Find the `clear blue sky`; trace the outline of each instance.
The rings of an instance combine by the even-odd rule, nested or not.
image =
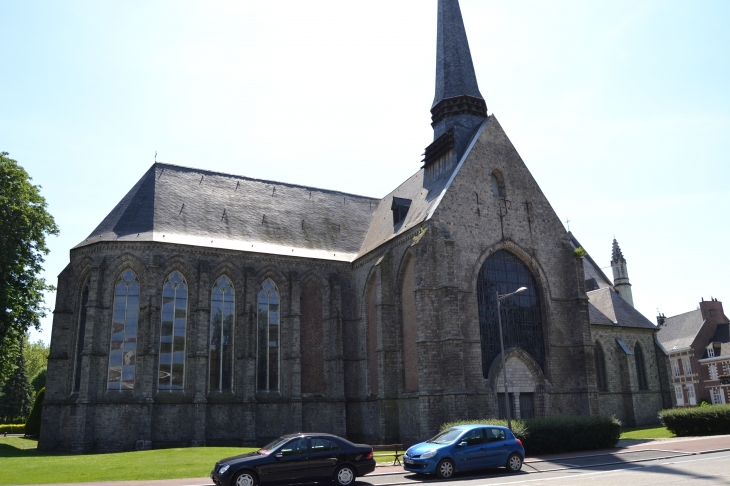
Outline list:
[[[182,165],[382,197],[419,168],[423,149],[432,139],[429,109],[433,98],[436,31],[436,0],[171,2],[167,1],[44,2],[0,0],[0,149],[19,161],[41,186],[62,233],[51,240],[45,275],[52,284],[68,261],[70,248],[84,239],[152,164],[156,150],[160,161]],[[612,238],[616,236],[626,256],[637,308],[653,321],[657,308],[669,316],[695,309],[701,297],[715,296],[730,306],[729,211],[730,143],[730,1],[523,1],[461,0],[461,4],[482,94],[560,216],[601,266],[609,266]],[[51,319],[32,337],[50,340]],[[53,308],[55,295],[48,295],[47,304]]]

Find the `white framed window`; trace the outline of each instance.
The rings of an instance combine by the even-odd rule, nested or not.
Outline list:
[[[686,386],[688,401],[690,405],[696,405],[696,399],[695,395],[694,386],[691,384],[687,385]]]
[[[710,347],[707,348],[707,356],[710,357],[714,357],[715,355],[714,348],[710,346]]]
[[[688,358],[683,360],[684,368],[685,375],[692,375],[691,364]]]
[[[730,361],[726,361],[722,363],[723,374],[725,374],[730,375]]]
[[[713,388],[709,391],[711,391],[711,399],[713,404],[723,404],[725,403],[725,399],[724,394],[721,388]]]
[[[709,371],[710,379],[712,380],[716,380],[718,379],[718,375],[717,364],[713,363],[709,365]]]
[[[679,362],[677,361],[673,361],[673,368],[674,376],[676,377],[680,376],[680,371]]]
[[[681,385],[675,385],[675,392],[677,405],[680,406],[684,405],[684,396],[683,392],[682,387]]]

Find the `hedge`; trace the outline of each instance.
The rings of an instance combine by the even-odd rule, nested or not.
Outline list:
[[[40,434],[42,414],[42,408],[45,392],[45,386],[37,393],[33,407],[26,423],[24,432],[26,436],[35,436]]]
[[[538,418],[512,421],[512,430],[515,436],[522,441],[526,454],[531,456],[579,451],[605,449],[615,446],[620,436],[621,422],[614,417],[596,416],[568,416],[570,417]],[[484,419],[453,422],[442,424],[441,430],[457,425],[474,424],[489,424],[507,426],[506,420],[494,419]]]
[[[0,424],[0,434],[8,433],[9,434],[24,434],[25,424]]]
[[[713,405],[694,408],[681,408],[664,410],[659,413],[659,417],[663,425],[677,436],[700,436],[730,434],[730,404],[723,405]]]

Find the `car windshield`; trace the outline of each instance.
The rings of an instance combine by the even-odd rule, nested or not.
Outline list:
[[[259,450],[258,453],[263,455],[267,455],[291,439],[289,438],[280,438],[268,444]]]
[[[460,429],[450,428],[438,434],[432,438],[427,441],[429,443],[446,444],[454,442],[464,431]]]

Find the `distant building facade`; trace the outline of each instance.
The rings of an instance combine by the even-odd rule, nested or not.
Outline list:
[[[457,0],[439,0],[436,93],[431,110],[435,141],[426,148],[423,167],[383,199],[156,163],[86,239],[71,250],[70,263],[59,276],[40,449],[106,451],[194,445],[259,444],[285,433],[313,430],[330,432],[368,443],[415,443],[434,434],[445,421],[500,416],[509,405],[515,417],[603,414],[619,416],[628,425],[653,423],[662,404],[661,366],[654,340],[655,327],[618,293],[630,287],[624,265],[615,287],[594,262],[573,252],[579,246],[560,221],[479,91]],[[495,297],[523,286],[528,290],[501,303],[510,396],[503,396],[502,365]]]
[[[673,391],[672,396],[674,406],[679,407],[697,406],[702,398],[711,403],[730,403],[730,334],[728,327],[730,322],[724,313],[722,302],[714,298],[709,301],[702,300],[699,305],[699,309],[671,317],[661,315],[657,318],[659,326],[658,339],[669,355]]]

